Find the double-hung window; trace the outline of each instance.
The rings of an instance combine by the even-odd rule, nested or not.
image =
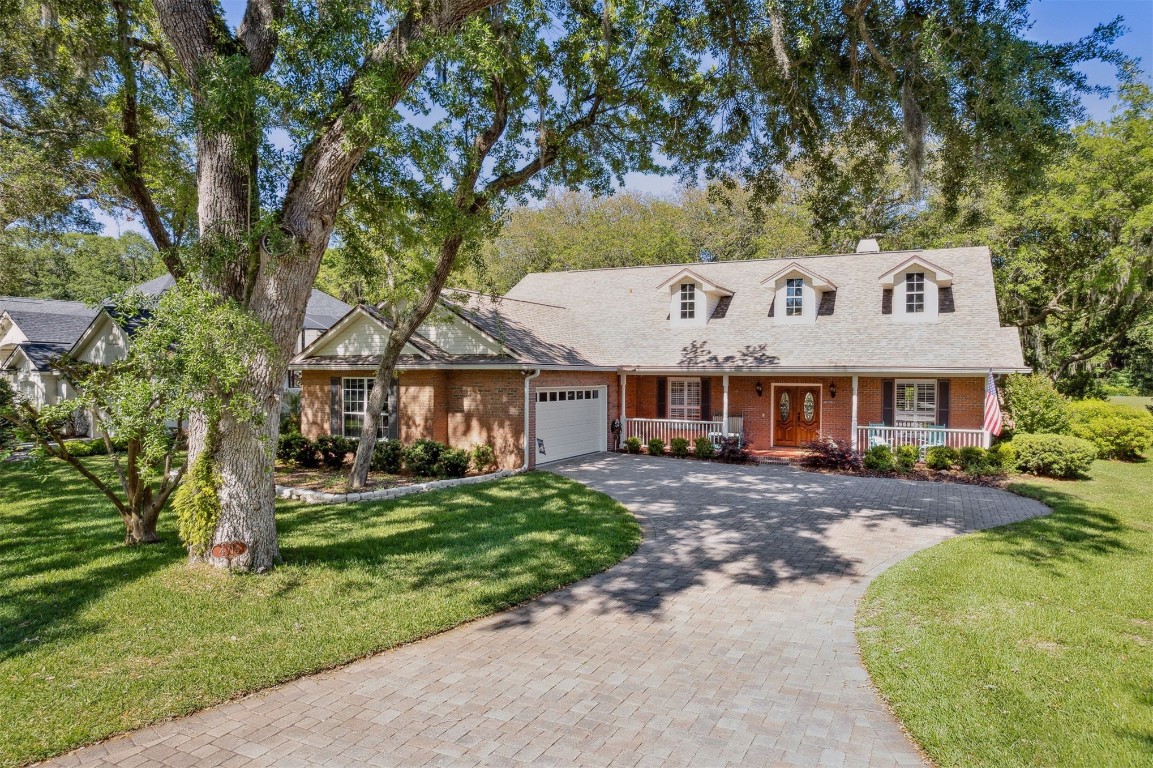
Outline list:
[[[936,423],[937,402],[935,381],[913,380],[899,380],[895,382],[896,392],[896,410],[895,417],[897,426],[913,426]]]
[[[925,273],[922,272],[906,273],[905,287],[906,309],[906,313],[923,313],[925,310]]]
[[[350,438],[359,438],[362,430],[368,401],[368,397],[374,386],[374,378],[343,378],[343,436]],[[379,422],[377,435],[378,439],[383,438],[387,435],[388,406],[386,393],[385,401],[382,406],[382,415]]]
[[[803,278],[788,278],[786,281],[786,298],[785,315],[789,317],[800,316],[803,314],[803,288],[804,282]]]
[[[694,319],[696,306],[696,286],[692,283],[683,283],[680,287],[680,319]]]
[[[671,378],[669,382],[669,419],[701,420],[701,380],[696,378]]]

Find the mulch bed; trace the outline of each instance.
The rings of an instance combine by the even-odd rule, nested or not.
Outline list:
[[[338,470],[323,468],[310,469],[278,465],[275,474],[275,484],[329,493],[346,493],[350,466],[346,466]],[[367,481],[366,489],[378,490],[426,482],[428,478],[379,472],[370,472]]]

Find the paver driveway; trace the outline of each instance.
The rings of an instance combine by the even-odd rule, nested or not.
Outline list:
[[[559,465],[555,471],[613,495],[642,519],[646,537],[637,554],[604,573],[520,608],[345,667],[61,757],[58,765],[394,765],[634,765],[881,766],[923,763],[875,693],[858,661],[853,631],[854,606],[872,577],[903,556],[962,531],[992,526],[1047,512],[1038,502],[980,487],[816,475],[781,466],[737,467],[633,456],[600,456]]]

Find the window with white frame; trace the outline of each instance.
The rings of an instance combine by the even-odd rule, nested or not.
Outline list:
[[[788,278],[786,281],[786,298],[785,315],[791,317],[803,315],[803,298],[804,278]]]
[[[350,438],[359,438],[362,430],[368,401],[368,397],[373,388],[375,383],[373,378],[343,378],[343,436]],[[378,427],[377,439],[384,438],[387,434],[388,405],[386,392],[385,402],[382,407],[382,415]]]
[[[895,418],[897,426],[912,426],[935,423],[937,409],[936,382],[932,380],[897,380],[895,384]]]
[[[925,312],[925,272],[914,272],[906,274],[905,287],[906,313],[921,313]]]
[[[668,407],[668,415],[670,419],[701,420],[701,380],[696,378],[674,378],[669,380]]]
[[[691,319],[695,318],[696,301],[696,286],[692,283],[683,283],[680,287],[680,319]]]

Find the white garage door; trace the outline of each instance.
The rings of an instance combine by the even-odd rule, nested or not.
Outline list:
[[[541,388],[537,390],[536,411],[537,463],[541,464],[593,452],[605,450],[607,439],[607,386],[580,388]]]

